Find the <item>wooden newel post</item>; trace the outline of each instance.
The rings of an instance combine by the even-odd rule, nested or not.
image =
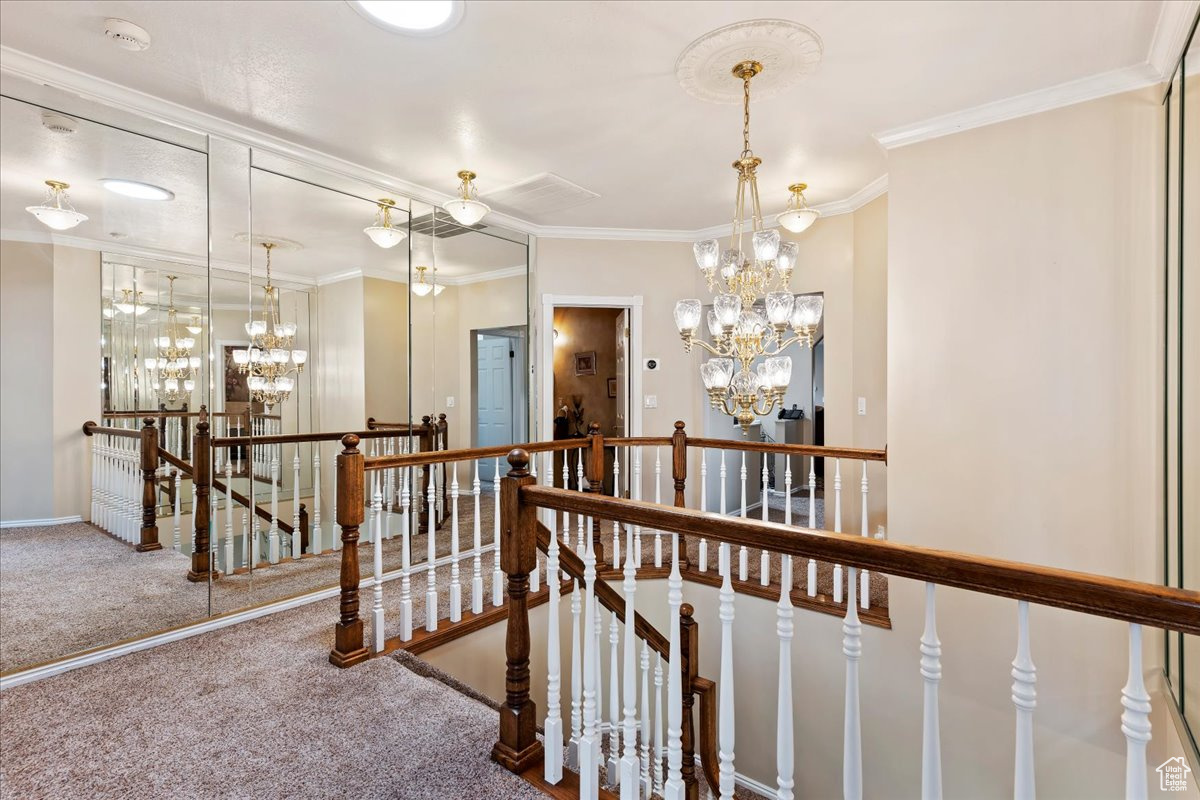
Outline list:
[[[605,473],[605,454],[604,439],[598,422],[593,421],[589,425],[588,433],[589,445],[586,469],[586,478],[588,482],[587,492],[602,495]],[[593,545],[596,557],[596,562],[599,566],[607,563],[604,554],[604,544],[601,529],[601,522],[600,518],[592,517],[592,533]]]
[[[673,506],[679,508],[686,507],[685,493],[687,474],[687,436],[684,422],[680,420],[674,423],[674,431],[671,438],[672,454],[672,473],[674,492]],[[688,552],[687,539],[683,534],[679,534],[679,548],[681,567],[687,568],[688,563]]]
[[[529,454],[523,450],[515,449],[507,456],[511,469],[501,482],[501,528],[500,551],[501,567],[507,577],[508,617],[506,636],[506,701],[500,712],[500,736],[492,751],[492,758],[511,772],[521,773],[542,756],[543,748],[536,735],[536,706],[530,697],[530,658],[531,644],[528,612],[529,573],[536,567],[537,516],[535,506],[521,504],[520,489],[535,482],[528,470]]]
[[[220,573],[212,569],[213,554],[210,548],[210,513],[211,451],[209,439],[209,423],[202,416],[201,421],[197,426],[193,444],[193,470],[192,477],[195,490],[192,512],[194,524],[194,547],[191,556],[191,567],[186,576],[189,581],[202,582],[219,578]]]
[[[682,695],[682,719],[681,744],[683,757],[682,774],[685,786],[687,800],[699,800],[699,785],[695,770],[695,750],[696,744],[693,720],[694,690],[694,681],[698,674],[699,655],[698,627],[693,617],[694,609],[689,603],[683,603],[680,609],[680,636]],[[681,430],[682,423],[677,423],[677,433]]]
[[[370,654],[364,644],[363,622],[359,617],[359,590],[360,576],[358,550],[359,528],[364,519],[364,457],[357,448],[360,438],[353,434],[348,434],[341,439],[344,448],[337,458],[337,524],[341,526],[341,556],[339,620],[335,627],[335,645],[329,656],[330,662],[340,668],[350,667],[367,659]]]
[[[158,540],[157,511],[158,434],[153,417],[144,417],[143,426],[140,432],[140,464],[143,480],[142,503],[142,522],[136,551],[141,552],[163,549]]]

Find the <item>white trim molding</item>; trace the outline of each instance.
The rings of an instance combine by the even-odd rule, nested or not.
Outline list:
[[[1187,35],[1200,9],[1200,0],[1164,0],[1161,5],[1160,13],[1148,55],[1148,62],[1159,76],[1161,80],[1167,80],[1174,69],[1185,45]]]
[[[83,522],[81,515],[73,515],[55,518],[16,520],[8,520],[0,521],[0,529],[6,529],[32,527],[55,526],[67,524]]]

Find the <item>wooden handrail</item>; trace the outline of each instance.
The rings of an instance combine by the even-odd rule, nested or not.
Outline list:
[[[673,443],[671,437],[606,437],[603,439],[605,446],[637,446],[641,445],[650,446],[669,446]]]
[[[252,442],[256,445],[279,444],[290,444],[329,441],[340,441],[347,433],[352,433],[360,439],[379,438],[387,438],[396,435],[395,431],[379,430],[369,430],[365,431],[316,432],[291,434],[280,434],[233,437],[228,436],[211,439],[212,447],[219,448],[244,447]]]
[[[887,463],[887,450],[863,449],[809,445],[706,438],[696,438],[688,437],[687,447],[741,450],[779,454],[800,455],[830,458],[842,458]]]
[[[227,492],[227,487],[223,480],[213,478],[211,486],[226,495],[233,498],[235,502],[244,507],[250,509],[252,505],[248,497],[235,490]],[[160,447],[158,453],[159,458],[178,469],[184,474],[190,477],[193,473],[191,465]],[[270,512],[253,503],[254,514],[258,517],[267,521],[271,521]],[[276,523],[281,530],[290,535],[294,534],[294,527],[282,519],[278,519]]]
[[[96,434],[102,434],[127,438],[141,438],[141,434],[139,429],[125,428],[117,428],[101,426],[92,421],[87,421],[82,427],[83,433],[88,436]]]
[[[540,507],[639,525],[651,529],[704,536],[715,540],[831,563],[838,563],[947,586],[1056,607],[1200,636],[1200,593],[1139,582],[956,552],[894,543],[851,534],[842,534],[725,516],[683,508],[671,508],[634,500],[618,499],[530,484],[520,488],[521,502]]]
[[[173,466],[182,473],[190,477],[193,473],[191,465],[162,448],[158,447],[158,457],[167,463]]]
[[[531,453],[586,449],[590,443],[586,438],[575,439],[455,450],[441,450],[416,453],[369,457],[365,458],[365,467],[367,471],[463,461],[506,456],[514,449],[521,449]]]

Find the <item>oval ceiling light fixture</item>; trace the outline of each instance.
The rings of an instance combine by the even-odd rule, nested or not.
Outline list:
[[[103,178],[99,181],[108,191],[127,197],[144,200],[167,201],[175,199],[175,194],[167,189],[143,182],[123,179]]]
[[[779,225],[794,233],[801,233],[811,226],[821,214],[817,211],[809,208],[803,194],[808,185],[804,183],[796,183],[788,187],[790,194],[786,210],[778,215],[777,220]]]
[[[391,212],[396,205],[394,200],[387,198],[382,198],[377,201],[378,208],[374,223],[362,231],[378,246],[385,249],[391,248],[407,238],[407,232],[392,225]]]
[[[67,197],[66,190],[70,187],[67,183],[54,180],[45,180],[48,189],[46,198],[42,205],[26,207],[26,211],[32,214],[42,223],[55,230],[61,231],[70,229],[87,220],[87,216],[75,210]]]
[[[374,24],[388,30],[414,36],[435,36],[448,31],[458,24],[464,13],[464,0],[347,0],[348,4],[363,17]]]
[[[459,189],[459,197],[443,204],[443,209],[448,213],[460,224],[468,227],[476,224],[490,211],[490,207],[478,200],[477,191],[474,181],[476,174],[469,170],[463,170],[457,173],[460,180]]]

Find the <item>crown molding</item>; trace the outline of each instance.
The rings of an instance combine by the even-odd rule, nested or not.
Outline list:
[[[501,269],[455,277],[443,277],[438,280],[441,285],[451,287],[498,280],[526,275],[527,267],[523,264]],[[357,278],[370,278],[390,281],[405,284],[409,283],[407,273],[401,273],[368,269],[353,269],[318,278],[314,284],[319,287]]]
[[[1200,0],[1163,0],[1153,39],[1149,51],[1147,61],[1163,81],[1168,79],[1176,66],[1186,43],[1187,37],[1200,11]]]
[[[527,265],[521,264],[514,266],[486,272],[469,274],[455,277],[441,277],[439,281],[448,286],[460,286],[505,279],[515,277],[522,277],[526,275],[528,270]]]
[[[1160,82],[1160,77],[1150,65],[1143,63],[1067,82],[1050,87],[925,120],[874,134],[873,138],[885,149],[893,149],[965,131],[1110,95],[1142,88]]]

